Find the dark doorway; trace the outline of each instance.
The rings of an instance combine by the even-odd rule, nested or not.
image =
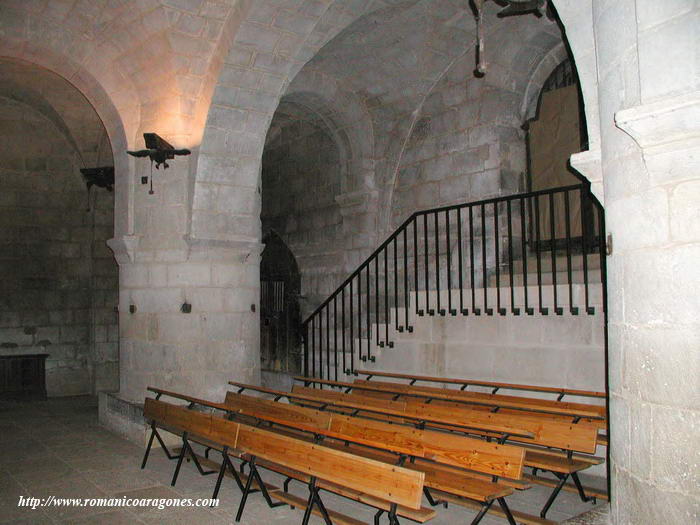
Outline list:
[[[572,154],[588,149],[587,130],[581,92],[575,68],[570,60],[566,59],[551,73],[541,90],[535,117],[526,123],[528,166],[528,191],[540,191],[589,183],[586,179],[570,167],[569,159]],[[544,195],[537,197],[537,208],[531,217],[529,245],[539,251],[565,248],[567,230],[574,247],[586,246],[591,252],[597,249],[596,234],[597,230],[596,217],[592,210],[592,203],[585,192],[575,191],[568,195],[570,202],[565,202],[563,193],[550,196]],[[586,231],[586,242],[582,243],[582,232]]]
[[[300,275],[296,261],[292,253],[276,232],[269,232],[263,240],[265,247],[262,254],[261,271],[261,366],[263,370],[287,373],[300,373],[301,367],[300,310],[299,306],[300,284]]]

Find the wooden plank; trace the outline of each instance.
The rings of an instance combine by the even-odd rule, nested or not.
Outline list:
[[[583,390],[522,384],[496,382],[480,380],[449,378],[444,378],[428,376],[395,373],[376,371],[355,370],[355,373],[361,375],[381,377],[429,382],[462,385],[468,385],[515,390],[533,391],[547,393],[572,395],[582,397],[589,397],[605,399],[607,397],[605,392]]]
[[[471,500],[457,496],[437,490],[431,490],[431,492],[436,499],[447,501],[477,511],[482,507],[477,503]],[[519,511],[511,509],[511,512],[517,523],[528,525],[557,525],[557,522],[545,519]],[[505,514],[496,503],[489,510],[490,514],[505,518]]]
[[[233,412],[283,423],[290,423],[296,425],[301,425],[312,430],[329,428],[331,417],[330,413],[278,402],[248,396],[227,391],[225,403],[227,409]]]
[[[198,398],[184,394],[179,393],[171,391],[161,389],[149,386],[147,389],[149,391],[160,395],[164,395],[199,405],[204,406],[225,410],[225,407],[220,403]]]
[[[468,418],[460,419],[456,418],[453,410],[433,410],[429,408],[418,410],[409,408],[407,403],[401,403],[394,408],[389,404],[397,402],[385,402],[387,408],[370,408],[365,404],[346,394],[342,401],[335,396],[327,395],[328,390],[308,389],[309,394],[292,394],[303,399],[331,404],[335,406],[344,406],[358,409],[364,412],[370,412],[379,414],[403,417],[405,420],[424,421],[428,423],[438,423],[454,427],[459,426],[471,430],[490,432],[492,436],[497,437],[505,433],[527,437],[535,436],[531,431],[506,423],[489,421],[480,416],[475,419]]]
[[[350,454],[294,439],[269,431],[241,425],[238,435],[238,448],[277,464],[316,476],[321,479],[335,482],[345,487],[416,509],[420,509],[424,474],[399,467],[389,465]]]
[[[390,511],[390,502],[367,494],[326,480],[317,480],[317,486],[321,489],[332,492],[346,498],[363,503],[382,510]],[[436,515],[435,511],[421,506],[419,509],[415,509],[399,505],[397,506],[397,514],[417,522],[422,523],[430,520]],[[310,479],[310,475],[273,463],[262,460],[258,464],[265,468],[307,484]]]
[[[334,406],[341,407],[337,402],[351,402],[353,406],[362,405],[383,410],[387,409],[403,411],[405,407],[405,401],[393,401],[390,399],[379,399],[369,396],[352,393],[345,393],[327,389],[322,391],[324,400],[334,400]],[[318,396],[319,390],[314,388],[300,386],[295,384],[292,388],[292,393],[297,394],[311,396]],[[385,413],[384,420],[402,424],[406,423],[406,419],[395,416],[390,416]],[[345,408],[344,412],[351,414],[357,411],[354,409]],[[371,412],[361,411],[356,415],[366,415]]]
[[[454,422],[459,426],[465,421],[477,422],[484,427],[488,425],[506,425],[527,430],[532,434],[532,438],[513,436],[509,440],[519,442],[530,443],[567,450],[572,450],[592,454],[596,451],[597,430],[594,426],[575,424],[564,420],[535,416],[530,413],[520,412],[506,414],[480,410],[474,410],[464,405],[456,405],[448,407],[436,402],[428,404],[413,400],[407,402],[406,413],[412,415],[428,412],[434,415],[441,415],[446,419],[451,416]]]
[[[567,415],[574,417],[588,417],[594,419],[606,418],[606,410],[605,406],[577,403],[561,402],[524,397],[463,391],[450,389],[432,387],[403,385],[396,383],[373,381],[357,380],[353,383],[336,382],[316,379],[316,383],[339,386],[345,388],[367,389],[371,391],[390,392],[406,396],[430,398],[489,406],[507,408],[528,411]],[[296,377],[298,381],[310,380],[310,378]]]
[[[250,415],[259,419],[293,427],[351,442],[404,454],[423,457],[439,462],[511,479],[521,479],[524,452],[522,448],[513,446],[496,444],[461,436],[426,430],[422,430],[354,417],[315,411],[311,409],[280,404],[276,402],[254,398],[240,394],[229,393],[226,398],[228,406],[240,408],[239,413]]]
[[[194,437],[200,437],[232,448],[236,447],[239,424],[210,414],[205,414],[153,399],[147,398],[144,405],[144,418],[154,420],[158,423],[181,432],[187,432]]]
[[[529,481],[544,486],[552,488],[556,487],[559,481],[527,474],[523,477]],[[607,501],[608,501],[608,493],[602,490],[587,486],[583,486],[585,494],[590,497],[591,496]],[[575,485],[571,483],[567,483],[563,486],[563,490],[573,493],[579,493]]]
[[[302,510],[306,510],[306,499],[298,497],[290,493],[286,493],[279,488],[266,482],[265,485],[268,491],[273,500],[285,502],[291,506]],[[367,525],[366,523],[328,508],[327,509],[333,523],[340,525]],[[204,467],[219,471],[221,464],[196,453],[197,458]],[[240,478],[245,485],[248,479],[247,474],[239,473]],[[316,508],[311,512],[318,516],[322,517],[321,512]],[[254,480],[252,486],[255,490],[259,488],[258,482]],[[233,478],[232,474],[227,469],[225,473],[226,477]]]

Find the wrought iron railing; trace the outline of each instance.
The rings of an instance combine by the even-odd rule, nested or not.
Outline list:
[[[375,361],[376,348],[393,347],[392,332],[413,332],[412,320],[417,316],[452,315],[532,315],[595,314],[590,292],[593,280],[604,286],[605,276],[604,215],[602,207],[590,191],[590,184],[583,184],[513,195],[415,212],[370,255],[302,324],[304,343],[304,373],[308,376],[337,379],[339,370],[348,374],[353,372],[357,361]]]

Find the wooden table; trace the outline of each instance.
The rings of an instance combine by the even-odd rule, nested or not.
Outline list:
[[[0,397],[4,398],[27,399],[46,399],[45,361],[49,354],[42,354],[0,355]]]

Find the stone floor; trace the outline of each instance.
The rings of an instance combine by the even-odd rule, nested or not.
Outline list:
[[[53,496],[60,498],[116,497],[147,498],[209,498],[215,481],[211,476],[199,477],[192,464],[184,464],[176,487],[170,487],[170,480],[174,466],[157,448],[153,451],[146,470],[139,469],[144,447],[129,442],[102,428],[98,424],[96,398],[78,397],[32,402],[0,402],[0,523],[51,524],[55,523],[108,524],[160,523],[197,525],[233,523],[240,495],[232,480],[226,478],[220,496],[220,506],[216,508],[168,508],[161,510],[150,508],[57,507],[31,509],[18,506],[19,496],[42,498]],[[248,525],[301,522],[302,512],[287,507],[268,509],[258,493],[249,499],[241,524]],[[574,494],[562,493],[547,517],[561,521],[591,509],[591,504],[582,503]],[[546,499],[548,491],[539,486],[509,497],[512,508],[536,514]],[[324,500],[328,507],[371,523],[372,510],[326,493]],[[449,509],[439,508],[437,516],[431,523],[441,525],[470,522],[475,512],[451,504]],[[504,524],[504,520],[488,516],[480,523],[485,525]],[[263,478],[274,484],[280,484],[279,477],[264,471]],[[291,491],[303,497],[304,487],[293,483]],[[312,524],[321,524],[323,520],[313,517]],[[595,480],[584,480],[592,484]]]

